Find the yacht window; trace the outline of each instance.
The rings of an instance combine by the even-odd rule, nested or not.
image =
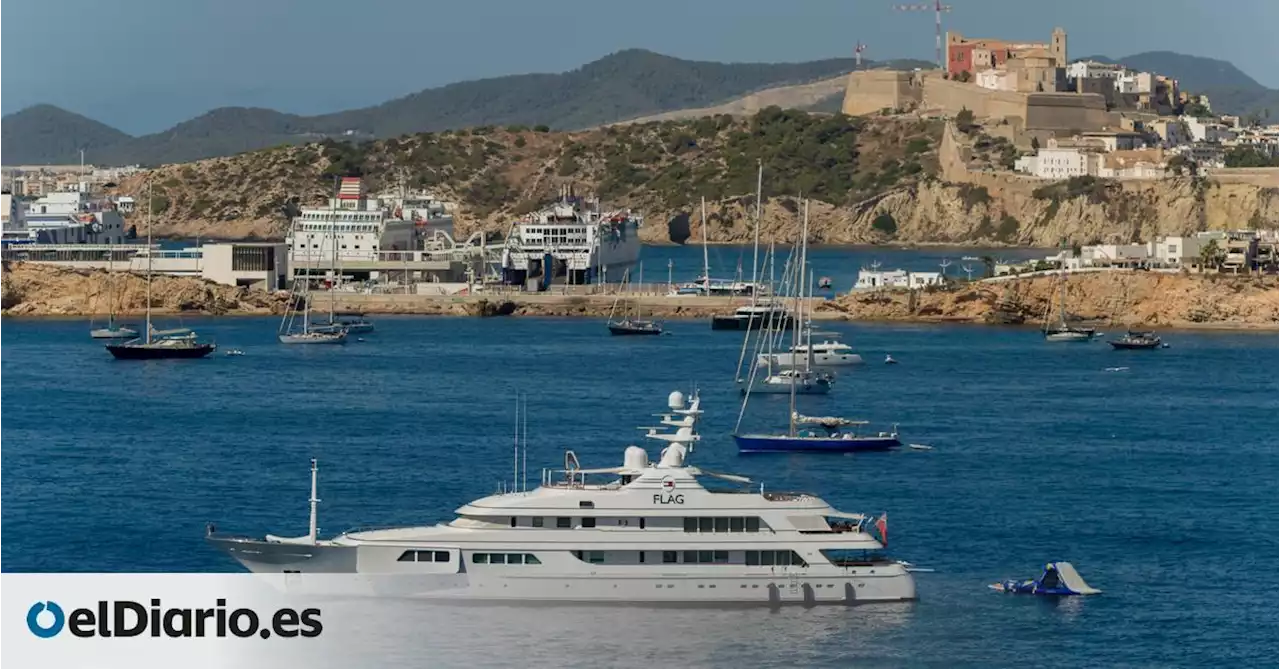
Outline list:
[[[642,518],[639,518],[639,528],[643,530],[646,526],[646,522],[644,517],[640,517]]]
[[[760,556],[760,565],[765,566],[774,566],[774,555],[773,551],[761,551]]]
[[[581,526],[584,528],[592,528],[596,527],[596,518],[592,517],[583,517],[581,520]]]
[[[434,551],[434,562],[450,562],[450,557],[448,551]]]
[[[698,528],[698,519],[691,517],[685,517],[684,520],[684,532],[696,532]]]
[[[512,527],[516,527],[517,525],[517,517],[512,516],[511,518],[510,516],[510,526]]]
[[[544,521],[542,517],[532,517],[532,527],[543,527]]]
[[[714,532],[727,532],[729,529],[729,519],[721,517],[722,518],[714,518]]]
[[[697,563],[697,551],[683,551],[683,563]]]
[[[711,563],[713,560],[713,551],[698,551],[698,563]]]
[[[760,528],[760,519],[757,517],[747,517],[745,520],[745,527],[747,532],[758,532]]]
[[[730,519],[730,531],[735,532],[744,532],[744,519],[739,517],[735,517]]]
[[[714,528],[714,518],[709,517],[698,518],[699,532],[712,532]]]
[[[775,564],[779,566],[789,566],[791,563],[790,557],[791,551],[776,551]]]
[[[760,563],[760,551],[745,551],[745,564],[748,566],[758,566]]]
[[[415,561],[415,551],[407,550],[398,557],[397,560],[399,562],[411,562]]]
[[[524,554],[506,554],[506,560],[508,564],[523,564],[524,560]]]
[[[676,563],[678,562],[677,558],[678,556],[676,551],[663,551],[663,563],[666,564]]]
[[[524,563],[527,565],[537,565],[541,564],[540,560],[536,556],[532,554],[524,554]]]
[[[496,553],[489,556],[489,560],[490,564],[505,564],[505,560],[506,554]]]
[[[728,563],[729,559],[727,551],[714,551],[712,561],[714,563]]]
[[[556,524],[557,528],[569,528],[572,526],[571,522],[571,518],[565,517],[557,517]]]
[[[488,563],[488,555],[483,553],[474,553],[473,556],[473,563],[478,564],[484,564]]]
[[[587,555],[587,562],[594,564],[600,564],[604,563],[604,555],[603,551],[589,551]]]
[[[638,562],[642,564],[645,563],[645,552],[641,550],[638,554]]]
[[[594,508],[594,503],[591,501],[579,501],[579,508]]]

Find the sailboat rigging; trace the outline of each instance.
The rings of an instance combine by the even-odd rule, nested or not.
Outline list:
[[[117,359],[157,359],[202,358],[216,350],[216,344],[199,342],[194,332],[186,328],[181,328],[170,330],[155,330],[152,321],[152,260],[154,253],[152,242],[152,211],[154,207],[154,200],[152,196],[152,183],[149,178],[148,185],[146,298],[146,314],[145,331],[143,336],[123,343],[109,344],[105,347]]]
[[[100,328],[91,328],[90,337],[96,339],[132,339],[138,336],[137,330],[130,326],[118,324],[116,319],[117,297],[114,287],[116,282],[113,274],[114,256],[114,244],[109,241],[108,250],[108,266],[107,270],[109,319],[106,327]]]
[[[345,344],[347,337],[347,329],[334,324],[334,297],[331,293],[330,321],[329,325],[312,325],[312,310],[310,262],[304,266],[304,274],[300,290],[297,276],[293,277],[290,287],[289,301],[278,334],[278,340],[285,344]],[[333,249],[334,258],[333,269],[336,281],[337,268],[336,261],[337,231],[337,218],[336,214],[337,198],[335,192],[335,197],[331,202],[329,239]],[[297,238],[296,221],[291,224],[294,228],[291,238]],[[300,304],[302,312],[300,322],[298,312]]]
[[[1051,325],[1049,312],[1051,312],[1053,300],[1050,299],[1046,309],[1043,334],[1046,341],[1055,342],[1074,342],[1091,341],[1095,335],[1095,328],[1072,326],[1067,323],[1066,303],[1067,299],[1066,281],[1067,279],[1065,250],[1061,255],[1061,262],[1058,282],[1060,295],[1058,300],[1059,308],[1059,319],[1057,324]]]
[[[636,335],[662,335],[664,326],[659,322],[643,318],[641,314],[641,300],[638,295],[633,301],[635,310],[633,317],[624,297],[630,284],[630,269],[626,269],[617,295],[613,304],[607,324],[610,333],[615,336]],[[623,308],[622,317],[618,319],[614,318],[621,301]],[[643,263],[640,263],[640,283],[643,288]]]

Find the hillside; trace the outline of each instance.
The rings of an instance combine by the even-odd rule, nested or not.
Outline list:
[[[76,116],[46,104],[4,117],[5,164],[71,162],[78,159],[77,146],[92,145],[85,158],[95,164],[135,164],[155,165],[227,155],[284,144],[299,144],[327,137],[386,138],[399,135],[485,125],[543,125],[558,129],[584,128],[681,108],[710,106],[765,88],[830,78],[854,69],[854,59],[831,59],[800,63],[721,63],[684,60],[642,50],[626,50],[561,74],[526,74],[463,82],[435,88],[366,108],[315,116],[298,116],[265,109],[221,108],[154,134],[134,138],[112,129],[114,136],[97,138],[68,117]]]
[[[285,227],[280,211],[287,198],[297,197],[302,204],[320,204],[332,189],[334,175],[363,174],[373,191],[405,179],[408,184],[432,189],[460,204],[458,229],[465,234],[480,228],[503,232],[510,217],[530,211],[554,196],[563,183],[598,193],[611,204],[637,206],[649,215],[648,235],[680,241],[689,236],[687,220],[665,225],[704,195],[712,201],[720,229],[728,230],[755,189],[757,158],[763,161],[766,173],[766,196],[779,195],[778,204],[796,210],[794,195],[801,192],[834,205],[846,205],[913,183],[938,170],[933,151],[941,132],[940,124],[905,118],[856,119],[842,116],[817,116],[770,107],[746,119],[723,115],[690,120],[620,125],[576,132],[538,132],[514,126],[428,133],[355,144],[328,141],[160,168],[153,179],[161,234],[280,237]],[[145,174],[121,183],[123,192],[144,193]]]

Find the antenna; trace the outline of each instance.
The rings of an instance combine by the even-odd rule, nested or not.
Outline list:
[[[944,258],[940,261],[939,265],[941,269],[942,276],[945,278],[946,274],[946,270],[953,262],[946,258]]]
[[[527,492],[527,457],[528,447],[527,438],[528,434],[527,423],[527,394],[524,401],[524,409],[522,423],[523,442],[522,463],[522,490]]]
[[[311,458],[311,492],[309,502],[310,506],[308,539],[311,544],[316,543],[317,537],[317,506],[320,500],[317,496],[317,476],[318,468],[316,458]]]
[[[910,4],[902,4],[890,6],[895,11],[909,12],[914,11],[931,11],[935,13],[935,22],[936,60],[938,69],[943,69],[942,34],[942,22],[941,15],[945,12],[949,13],[952,9],[952,5],[943,5],[940,0],[936,0],[932,3]]]
[[[972,276],[973,268],[970,264],[966,264],[962,265],[962,270],[966,273],[968,281],[972,282]]]

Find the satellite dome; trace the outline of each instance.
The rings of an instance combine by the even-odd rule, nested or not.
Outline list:
[[[647,452],[643,448],[633,445],[627,447],[624,452],[624,468],[631,470],[640,470],[646,468],[648,464]]]
[[[668,398],[668,406],[672,409],[683,409],[685,405],[685,397],[681,391],[673,391]]]
[[[679,443],[673,443],[663,450],[661,460],[659,464],[660,467],[675,468],[683,467],[686,453],[687,451],[685,446]]]

